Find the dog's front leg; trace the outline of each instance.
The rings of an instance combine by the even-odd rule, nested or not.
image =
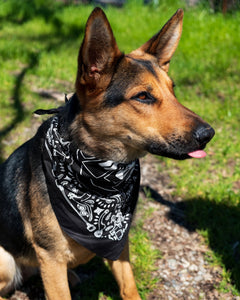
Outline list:
[[[121,296],[123,300],[141,300],[141,299],[137,290],[137,289],[133,273],[130,263],[129,258],[129,242],[127,241],[123,251],[120,256],[118,260],[114,261],[112,261],[108,260],[112,270],[112,272],[119,286]]]
[[[44,249],[37,248],[36,251],[39,264],[40,268],[41,275],[44,287],[46,299],[49,300],[71,300],[71,297],[68,283],[67,272],[67,264],[63,259],[62,261]]]

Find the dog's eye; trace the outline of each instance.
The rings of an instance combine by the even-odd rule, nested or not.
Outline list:
[[[140,93],[142,94],[138,95],[138,98],[141,100],[146,100],[147,99],[147,95],[144,93]]]
[[[143,91],[145,92],[141,92],[131,98],[131,99],[136,100],[142,103],[151,104],[155,102],[156,100],[150,93]]]

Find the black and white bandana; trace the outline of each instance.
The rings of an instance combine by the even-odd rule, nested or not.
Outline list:
[[[105,161],[85,154],[79,149],[74,151],[71,150],[71,142],[65,140],[60,136],[58,128],[60,123],[57,116],[53,118],[46,135],[43,153],[43,164],[49,193],[52,206],[61,228],[72,238],[80,244],[98,255],[115,261],[120,255],[126,242],[137,201],[139,188],[140,174],[139,161],[137,160],[128,164],[118,163],[109,160]]]

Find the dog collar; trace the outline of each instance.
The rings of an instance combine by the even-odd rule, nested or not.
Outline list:
[[[127,164],[114,162],[110,160],[103,160],[85,154],[79,149],[71,151],[71,142],[63,139],[59,133],[59,121],[56,115],[52,120],[45,139],[43,153],[43,165],[49,194],[51,203],[56,216],[61,227],[68,235],[80,244],[98,255],[115,261],[120,255],[125,245],[136,205],[138,196],[140,176],[139,160]]]

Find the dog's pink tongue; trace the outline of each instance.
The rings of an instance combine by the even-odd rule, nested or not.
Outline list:
[[[199,150],[192,152],[188,153],[189,156],[195,158],[202,158],[206,156],[207,155],[205,151],[201,150]]]

